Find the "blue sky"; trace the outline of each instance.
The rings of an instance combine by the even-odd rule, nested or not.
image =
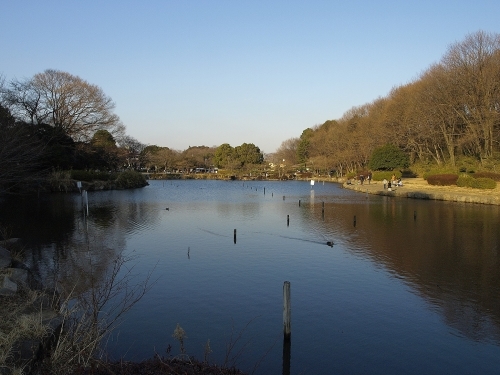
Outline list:
[[[391,88],[411,81],[432,64],[439,61],[450,45],[479,30],[500,34],[500,0],[421,0],[285,1],[235,0],[191,1],[145,0],[141,1],[45,0],[0,0],[0,72],[7,80],[28,78],[47,69],[66,71],[101,87],[116,104],[115,111],[127,128],[127,133],[142,142],[182,150],[190,146],[253,143],[266,153],[274,152],[285,139],[299,136],[304,129],[340,117],[353,106],[363,105],[388,94]]]

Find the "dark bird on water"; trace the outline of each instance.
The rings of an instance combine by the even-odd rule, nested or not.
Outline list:
[[[327,244],[328,246],[333,247],[333,243],[334,245],[333,241],[328,241]]]
[[[167,206],[166,210],[169,211],[169,208]]]

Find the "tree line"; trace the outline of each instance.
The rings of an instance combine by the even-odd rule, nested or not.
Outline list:
[[[163,171],[168,172],[174,172],[178,171],[186,173],[198,169],[205,171],[213,171],[217,168],[222,168],[240,171],[244,171],[256,165],[261,165],[264,161],[264,156],[259,147],[251,143],[243,143],[242,145],[234,147],[227,143],[225,143],[217,147],[197,146],[193,146],[183,151],[179,151],[173,150],[167,147],[162,147],[155,145],[146,146],[139,156],[141,163],[147,170],[159,172]]]
[[[111,171],[127,169],[158,172],[175,171],[189,172],[196,168],[207,170],[221,167],[241,170],[263,162],[263,154],[257,146],[245,143],[234,148],[227,143],[217,147],[197,146],[181,151],[155,145],[146,145],[125,133],[125,127],[118,116],[114,112],[115,105],[110,97],[105,94],[101,88],[69,73],[56,70],[49,69],[30,78],[20,80],[16,79],[6,82],[5,78],[0,77],[0,161],[0,193],[17,192],[27,187],[37,189],[52,171],[73,169]]]
[[[494,169],[499,159],[500,125],[500,35],[481,31],[468,35],[463,41],[452,44],[438,63],[432,65],[411,82],[393,88],[387,96],[378,98],[369,103],[351,108],[340,118],[304,130],[300,136],[283,141],[275,153],[267,156],[268,161],[283,166],[329,172],[335,171],[340,176],[369,167],[374,151],[390,145],[405,153],[410,164],[421,163],[456,166],[465,162],[476,163],[486,169]],[[194,146],[182,151],[155,145],[146,145],[125,133],[125,127],[114,111],[115,105],[101,88],[69,73],[48,69],[27,79],[7,81],[0,78],[0,192],[15,191],[22,185],[35,185],[52,170],[83,169],[113,170],[122,169],[146,170],[160,172],[177,171],[188,172],[197,168],[205,170],[223,168],[238,172],[261,168],[265,157],[257,145],[246,143],[234,147],[226,143],[216,146]]]
[[[378,98],[369,103],[351,108],[340,119],[327,121],[322,124],[305,130],[300,137],[285,140],[274,154],[277,160],[285,159],[291,164],[308,165],[317,170],[334,170],[339,174],[368,168],[373,151],[388,144],[394,145],[407,154],[410,162],[456,167],[465,162],[476,163],[486,169],[493,169],[500,158],[499,153],[500,131],[500,35],[481,31],[468,35],[463,41],[452,44],[438,63],[432,65],[411,82],[393,88],[387,96]]]

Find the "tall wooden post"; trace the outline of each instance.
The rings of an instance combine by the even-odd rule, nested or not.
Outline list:
[[[284,339],[283,342],[283,358],[282,371],[282,375],[290,375],[291,355],[291,340],[288,340]]]
[[[291,340],[291,311],[290,288],[290,282],[285,280],[283,287],[283,322],[284,340]]]

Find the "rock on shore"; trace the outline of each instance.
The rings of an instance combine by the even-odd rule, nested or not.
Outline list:
[[[16,319],[27,321],[31,319],[40,323],[45,329],[46,334],[42,337],[27,337],[23,335],[3,348],[8,351],[9,364],[0,363],[0,374],[9,374],[9,368],[22,368],[29,371],[48,348],[52,339],[57,335],[62,325],[63,320],[55,309],[57,305],[55,292],[49,293],[41,288],[41,284],[36,281],[28,267],[16,260],[11,250],[16,250],[17,238],[5,241],[0,241],[0,317],[2,321],[1,328],[7,332],[17,329]],[[30,290],[37,290],[36,298],[32,301],[26,296]],[[13,314],[17,309],[20,313]],[[10,314],[12,319],[7,318]]]

